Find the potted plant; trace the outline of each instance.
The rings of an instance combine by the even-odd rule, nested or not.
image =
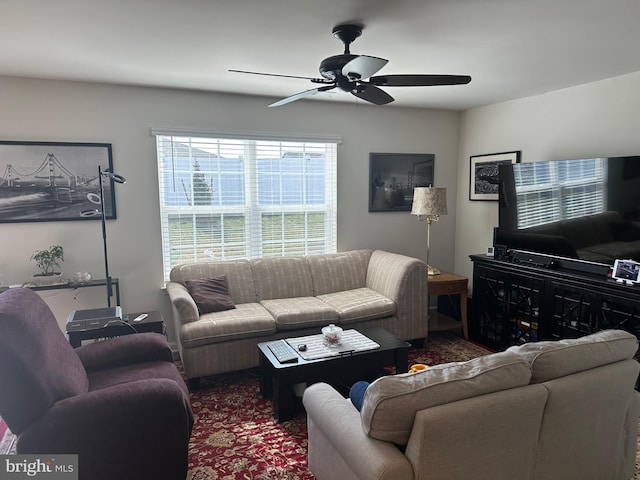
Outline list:
[[[64,261],[64,254],[63,247],[59,245],[51,245],[48,249],[42,250],[38,250],[31,256],[31,260],[35,261],[42,273],[34,274],[32,278],[34,282],[41,283],[50,283],[60,279],[62,275],[62,272],[57,272],[53,269],[60,266],[60,262]]]

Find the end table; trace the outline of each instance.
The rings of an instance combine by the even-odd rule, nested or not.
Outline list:
[[[438,312],[430,313],[429,320],[429,331],[439,331],[456,329],[462,327],[464,339],[468,339],[467,307],[468,283],[468,278],[463,276],[448,272],[443,272],[438,275],[433,275],[428,277],[428,292],[429,296],[435,296],[460,294],[460,313],[461,321],[456,320]]]

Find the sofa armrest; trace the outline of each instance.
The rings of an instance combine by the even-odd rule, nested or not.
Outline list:
[[[640,240],[640,223],[626,220],[622,220],[620,221],[611,223],[611,229],[615,240],[620,241],[625,241],[627,242]]]
[[[172,305],[174,316],[174,322],[176,327],[176,331],[178,331],[180,326],[187,323],[195,322],[200,318],[197,306],[194,300],[185,286],[177,282],[167,282],[166,289]]]
[[[428,313],[427,266],[423,261],[415,258],[379,250],[375,250],[371,256],[367,273],[366,286],[391,299],[396,303],[396,316],[399,321],[399,330],[393,333],[404,340],[426,337]],[[421,325],[418,329],[413,327]]]
[[[308,416],[309,440],[309,465],[317,479],[332,478],[352,478],[354,473],[358,477],[375,480],[413,478],[413,470],[407,458],[394,444],[371,438],[364,433],[361,422],[360,414],[353,405],[328,384],[316,383],[305,390],[303,397],[304,406]],[[351,472],[340,472],[339,467],[343,463],[349,466]],[[327,447],[332,450],[330,456],[325,456]],[[335,457],[339,457],[343,462],[336,461]],[[319,437],[325,441],[318,441]]]
[[[165,336],[158,333],[145,332],[137,334],[122,336],[99,342],[89,343],[74,350],[80,359],[87,372],[95,371],[143,362],[162,361],[173,363],[173,356]]]
[[[372,252],[367,273],[366,286],[386,296],[395,302],[399,302],[409,281],[416,281],[420,282],[420,287],[424,287],[423,291],[426,291],[427,272],[425,263],[415,258],[379,250]]]

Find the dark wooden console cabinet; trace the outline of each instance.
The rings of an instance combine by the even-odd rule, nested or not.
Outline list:
[[[473,306],[469,322],[470,339],[497,350],[504,350],[510,346],[533,341],[580,337],[600,330],[613,328],[626,330],[640,338],[640,284],[632,286],[622,285],[602,276],[565,269],[561,270],[505,261],[482,255],[472,255],[473,267]]]

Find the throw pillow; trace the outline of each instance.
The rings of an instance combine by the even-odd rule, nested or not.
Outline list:
[[[234,309],[235,305],[228,292],[227,279],[226,275],[221,275],[215,277],[204,279],[186,281],[186,285],[197,306],[198,310],[201,315],[207,313]]]

